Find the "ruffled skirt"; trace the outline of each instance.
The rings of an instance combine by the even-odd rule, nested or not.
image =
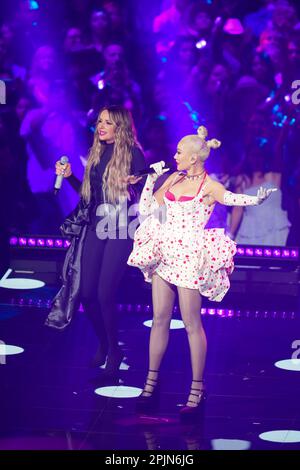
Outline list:
[[[236,243],[226,236],[223,229],[204,229],[190,240],[174,233],[170,236],[163,225],[154,217],[150,215],[135,232],[134,246],[128,260],[128,264],[139,268],[142,272],[146,281],[151,282],[153,274],[156,273],[165,280],[179,287],[198,289],[201,294],[213,301],[221,301],[230,287],[229,276],[234,268],[233,258],[236,252]]]

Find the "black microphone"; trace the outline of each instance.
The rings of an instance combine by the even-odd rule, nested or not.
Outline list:
[[[57,194],[60,189],[61,188],[64,177],[63,175],[57,175],[56,178],[54,186],[54,194]],[[65,165],[69,160],[67,156],[62,156],[60,159],[60,163],[61,165]]]
[[[147,168],[145,168],[136,172],[133,176],[137,177],[141,177],[156,173],[154,169],[149,167]],[[164,172],[169,171],[172,169],[170,164],[167,164],[168,168],[163,168]],[[157,162],[160,163],[165,163],[163,162]]]

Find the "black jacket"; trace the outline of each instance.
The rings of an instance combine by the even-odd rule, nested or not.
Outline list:
[[[82,250],[89,220],[89,204],[84,203],[81,198],[74,211],[69,215],[60,228],[63,235],[71,238],[71,243],[66,255],[63,266],[62,275],[62,279],[63,285],[53,300],[51,310],[45,322],[46,326],[62,330],[70,323],[75,312],[78,310],[80,301],[79,297],[80,291],[81,261]]]

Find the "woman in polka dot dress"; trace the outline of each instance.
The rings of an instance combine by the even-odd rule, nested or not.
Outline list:
[[[156,404],[158,393],[158,371],[168,343],[169,329],[176,291],[178,292],[180,310],[187,333],[190,349],[193,377],[191,389],[186,405],[180,410],[181,418],[193,416],[199,410],[204,398],[203,373],[206,354],[206,337],[202,325],[200,312],[202,295],[214,301],[221,301],[228,290],[230,285],[228,276],[232,273],[234,266],[233,258],[236,252],[236,244],[224,233],[224,229],[204,229],[217,202],[227,205],[256,205],[261,203],[271,194],[272,190],[259,189],[256,197],[231,193],[221,184],[211,179],[205,171],[204,164],[212,148],[218,148],[221,144],[217,139],[206,141],[207,131],[205,127],[199,127],[197,135],[186,136],[179,142],[175,158],[178,171],[171,175],[153,196],[155,180],[166,171],[164,162],[151,165],[155,172],[148,177],[140,199],[139,213],[146,218],[135,233],[134,247],[127,264],[140,268],[147,282],[152,282],[153,320],[150,338],[149,359],[149,370],[144,389],[138,400],[138,409],[143,410]]]

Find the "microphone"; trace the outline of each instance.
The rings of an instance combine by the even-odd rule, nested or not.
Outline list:
[[[145,168],[136,172],[133,176],[137,177],[141,177],[156,173],[154,169],[149,167],[147,168]],[[164,172],[170,171],[172,169],[170,164],[167,164],[168,168],[164,168]],[[160,161],[159,163],[161,163]]]
[[[64,177],[63,175],[57,175],[56,178],[54,186],[54,194],[57,194],[60,189],[61,188]],[[61,165],[65,165],[69,160],[67,156],[62,156],[60,159],[60,163]]]

